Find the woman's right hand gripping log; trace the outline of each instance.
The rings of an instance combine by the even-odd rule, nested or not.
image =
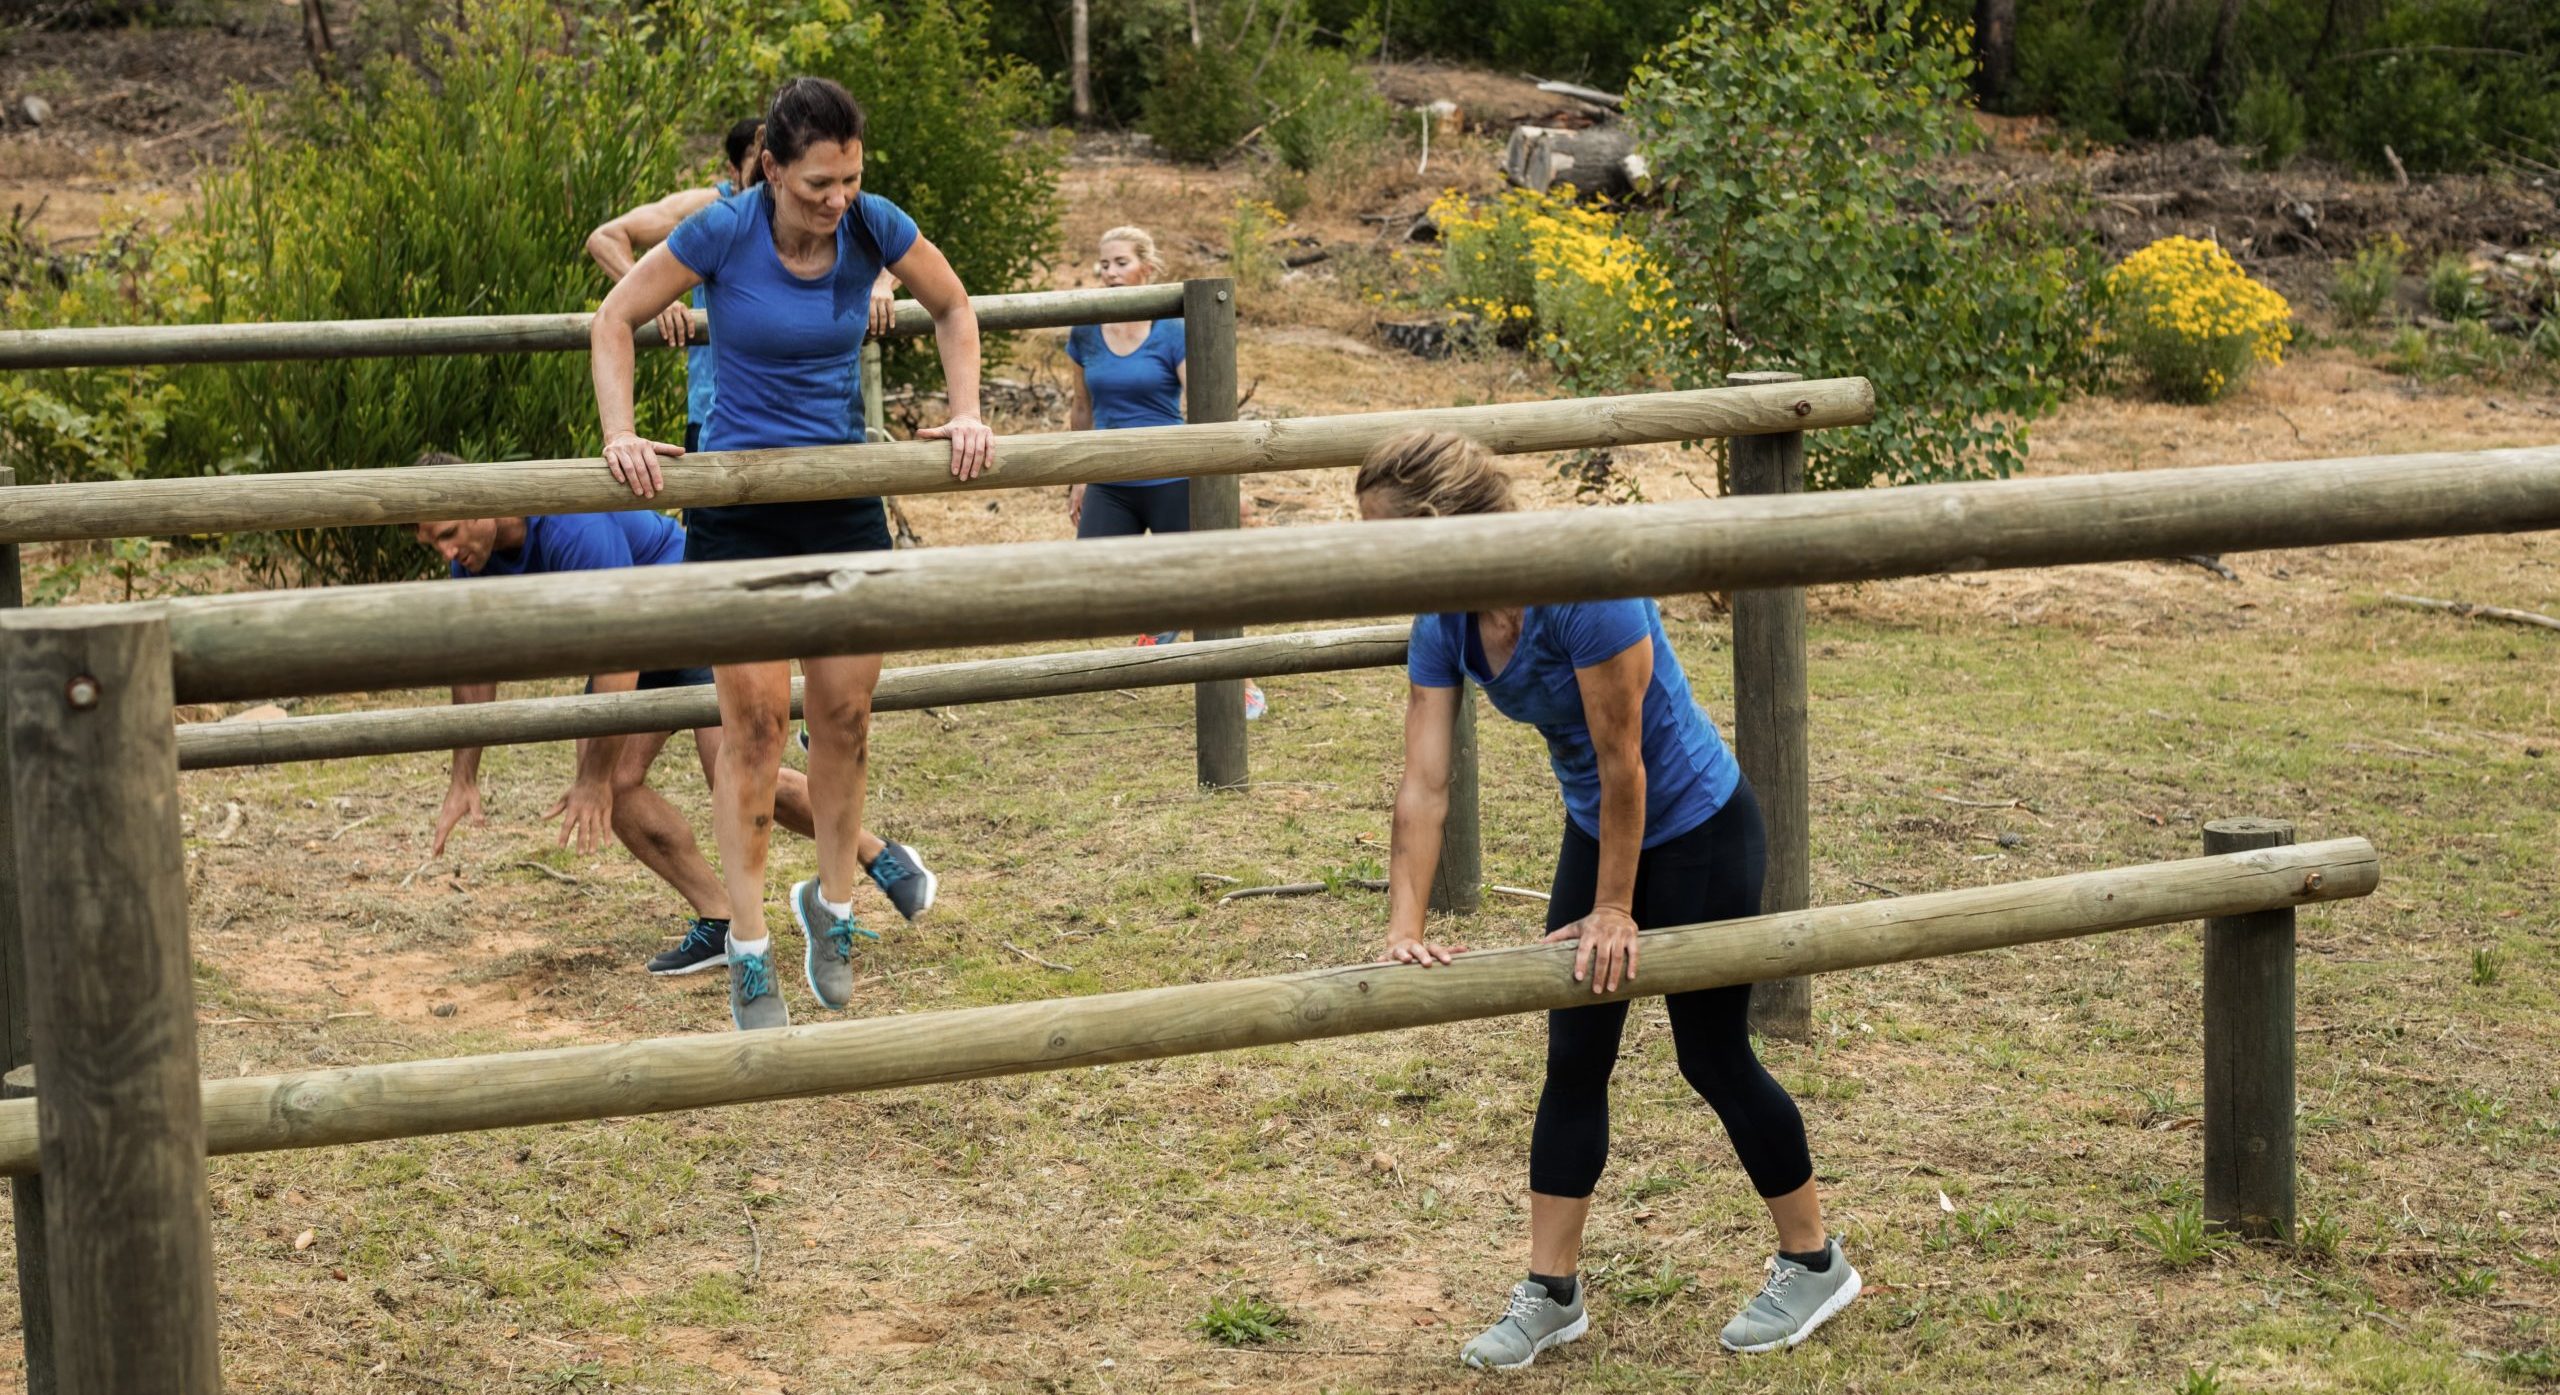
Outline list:
[[[654,497],[663,487],[662,459],[684,455],[683,446],[643,439],[635,430],[634,391],[635,330],[683,300],[702,281],[662,243],[650,249],[606,297],[591,325],[591,368],[604,444],[603,455],[609,472],[641,499]]]
[[[1406,717],[1404,767],[1394,807],[1390,856],[1390,927],[1380,962],[1447,965],[1468,946],[1431,940],[1426,909],[1440,858],[1448,806],[1454,730],[1462,689],[1411,686]]]

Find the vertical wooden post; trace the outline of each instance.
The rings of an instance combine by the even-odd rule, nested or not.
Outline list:
[[[58,1389],[54,1364],[54,1337],[46,1245],[42,1179],[39,1175],[12,1178],[12,1199],[16,1244],[16,1272],[22,1308],[22,1339],[27,1395],[55,1395]],[[0,1099],[31,1098],[36,1094],[32,1065],[15,1067],[0,1078]]]
[[[2296,1221],[2296,915],[2291,908],[2206,920],[2203,969],[2205,1217],[2209,1223],[2257,1239],[2290,1239]],[[2237,818],[2208,822],[2203,833],[2204,852],[2211,855],[2290,845],[2296,841],[2293,824],[2271,819]]]
[[[866,338],[861,351],[860,370],[860,389],[866,442],[877,442],[884,439],[885,418],[883,357],[880,342]]]
[[[1810,894],[1809,773],[1804,591],[1801,587],[1736,592],[1732,599],[1735,752],[1745,776],[1756,790],[1767,826],[1767,872],[1761,911],[1772,913],[1806,908]],[[1730,443],[1730,481],[1736,495],[1795,493],[1804,490],[1804,434],[1791,432],[1734,438]],[[1758,983],[1751,992],[1751,1029],[1769,1037],[1808,1041],[1812,1034],[1810,979],[1799,977]],[[1728,382],[1736,386],[1799,381],[1802,375],[1786,372],[1729,373]]]
[[[5,736],[0,736],[0,1073],[12,1078],[25,1069],[31,1082],[31,1039],[13,821],[7,794],[9,770]],[[46,1283],[43,1195],[40,1177],[11,1180],[27,1395],[52,1395],[55,1388],[50,1295]],[[17,544],[0,545],[0,610],[15,610],[24,605],[20,550]],[[0,489],[15,485],[15,469],[0,465]],[[6,730],[6,684],[0,684],[0,734]],[[12,1097],[5,1083],[0,1082],[0,1098]]]
[[[1476,698],[1474,687],[1462,679],[1457,691],[1457,711],[1452,741],[1448,808],[1438,869],[1428,905],[1431,912],[1473,914],[1481,908],[1482,882]]]
[[[1223,278],[1185,281],[1187,420],[1193,423],[1234,421],[1237,417],[1238,376],[1236,362],[1237,326],[1233,282]],[[1239,788],[1249,781],[1243,681],[1221,680],[1195,685],[1196,770],[1199,783],[1208,788]],[[1234,475],[1219,475],[1189,481],[1189,523],[1193,532],[1241,527],[1239,482]],[[1240,627],[1196,631],[1194,638],[1204,640],[1242,637]]]
[[[147,606],[102,616],[87,607],[20,611],[0,616],[0,672],[5,674],[12,802],[30,985],[56,1376],[67,1395],[144,1391],[215,1395],[220,1387],[201,1097],[177,787],[171,660],[166,616]]]

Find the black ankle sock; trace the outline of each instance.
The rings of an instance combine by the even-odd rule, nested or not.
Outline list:
[[[731,927],[731,920],[727,918],[697,917],[701,924],[725,933]]]
[[[1825,1244],[1813,1251],[1800,1253],[1780,1251],[1780,1258],[1799,1265],[1811,1272],[1820,1273],[1827,1272],[1831,1265],[1830,1246],[1826,1238]]]
[[[1561,1306],[1571,1307],[1577,1295],[1579,1283],[1578,1276],[1554,1277],[1531,1272],[1529,1278],[1543,1286],[1552,1300]]]

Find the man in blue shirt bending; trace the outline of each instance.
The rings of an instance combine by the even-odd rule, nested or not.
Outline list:
[[[725,888],[701,851],[690,822],[646,781],[670,733],[580,739],[573,783],[545,816],[562,818],[561,842],[593,853],[609,833],[690,904],[694,917],[682,942],[649,961],[650,973],[673,976],[726,966],[729,910]],[[445,559],[456,578],[545,574],[680,563],[684,552],[684,529],[671,517],[643,509],[608,513],[431,521],[415,525],[416,539]],[[452,831],[464,821],[486,823],[478,777],[480,748],[458,748],[453,754],[449,787],[435,824],[432,854],[441,857]],[[594,675],[586,691],[596,693],[713,685],[710,667]],[[804,774],[786,767],[778,775],[774,821],[806,838],[813,827]],[[887,890],[901,915],[912,921],[932,904],[933,877],[900,878]],[[722,735],[717,721],[693,731],[706,782],[713,779]],[[494,683],[454,685],[456,704],[493,701]],[[887,844],[865,829],[859,855],[868,867]],[[455,463],[452,456],[431,453],[419,458],[420,465]],[[920,867],[913,850],[900,847],[904,856]]]

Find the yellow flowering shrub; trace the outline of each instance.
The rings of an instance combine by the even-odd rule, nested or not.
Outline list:
[[[2155,242],[2126,258],[2106,276],[2111,337],[2117,349],[2165,396],[2177,401],[2210,402],[2227,394],[2259,363],[2279,364],[2292,335],[2290,306],[2278,292],[2252,279],[2218,244],[2174,235]]]
[[[1605,391],[1650,384],[1668,377],[1690,328],[1660,264],[1614,213],[1577,205],[1569,188],[1559,187],[1544,194],[1515,188],[1478,207],[1454,189],[1435,202],[1429,214],[1441,233],[1441,290],[1446,303],[1480,321],[1499,341],[1534,345],[1576,388]]]

